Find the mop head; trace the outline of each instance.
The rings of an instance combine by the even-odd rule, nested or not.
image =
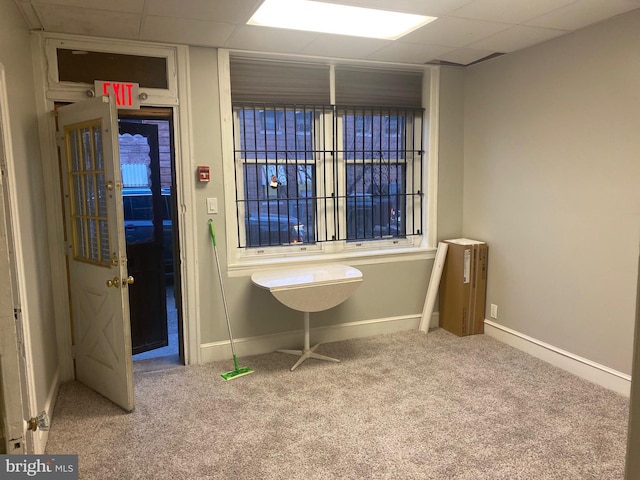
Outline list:
[[[250,374],[255,372],[249,367],[241,367],[237,369],[232,371],[221,374],[221,377],[225,380],[230,380],[243,376]]]
[[[235,354],[233,357],[235,369],[231,371],[221,374],[221,377],[225,380],[231,380],[243,376],[250,374],[255,372],[249,367],[239,367],[237,361]]]

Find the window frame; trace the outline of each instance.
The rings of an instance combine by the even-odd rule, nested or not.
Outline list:
[[[422,158],[424,171],[420,191],[425,192],[421,219],[423,227],[422,234],[409,238],[368,239],[361,242],[340,240],[317,243],[255,248],[238,248],[237,235],[242,233],[243,226],[236,221],[236,195],[234,181],[225,181],[225,218],[228,272],[231,276],[244,275],[263,267],[319,261],[382,262],[432,258],[437,246],[436,218],[437,208],[437,132],[439,77],[439,67],[419,67],[423,72],[423,106],[425,110],[422,127],[424,141]],[[229,65],[232,52],[221,48],[218,52],[220,106],[222,123],[223,172],[226,178],[233,179],[237,173],[234,157],[233,118]],[[333,119],[325,118],[322,129],[332,129]],[[328,227],[320,224],[324,217],[318,213],[318,229]],[[311,59],[305,56],[304,61],[314,61],[318,63],[326,63],[321,59]],[[337,206],[344,211],[345,206],[343,201]],[[338,178],[338,184],[344,184],[343,178]],[[379,67],[392,68],[388,63]],[[346,223],[346,215],[342,215],[342,221]],[[339,176],[344,169],[338,168]],[[317,189],[324,188],[319,183]],[[322,168],[319,163],[315,168]],[[408,68],[404,65],[397,68]]]

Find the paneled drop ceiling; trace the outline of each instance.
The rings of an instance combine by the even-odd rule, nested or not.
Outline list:
[[[294,54],[412,64],[445,63],[467,65],[501,54],[505,54],[543,42],[640,7],[640,0],[320,0],[321,1],[436,16],[437,20],[395,41],[313,33],[245,25],[247,21],[263,0],[13,0],[21,11],[29,28],[53,32],[214,47],[261,52]]]

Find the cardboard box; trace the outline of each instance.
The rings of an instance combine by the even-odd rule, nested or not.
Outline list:
[[[459,336],[463,336],[484,333],[484,325],[488,254],[488,245],[484,242],[462,238],[444,241],[448,244],[447,254],[439,290],[439,321],[440,327]]]

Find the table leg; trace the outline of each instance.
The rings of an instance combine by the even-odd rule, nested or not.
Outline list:
[[[304,350],[276,350],[279,352],[295,355],[299,355],[301,358],[295,363],[291,369],[292,371],[308,358],[313,358],[327,361],[340,362],[340,360],[315,353],[315,351],[320,344],[310,347],[310,312],[304,312]]]

